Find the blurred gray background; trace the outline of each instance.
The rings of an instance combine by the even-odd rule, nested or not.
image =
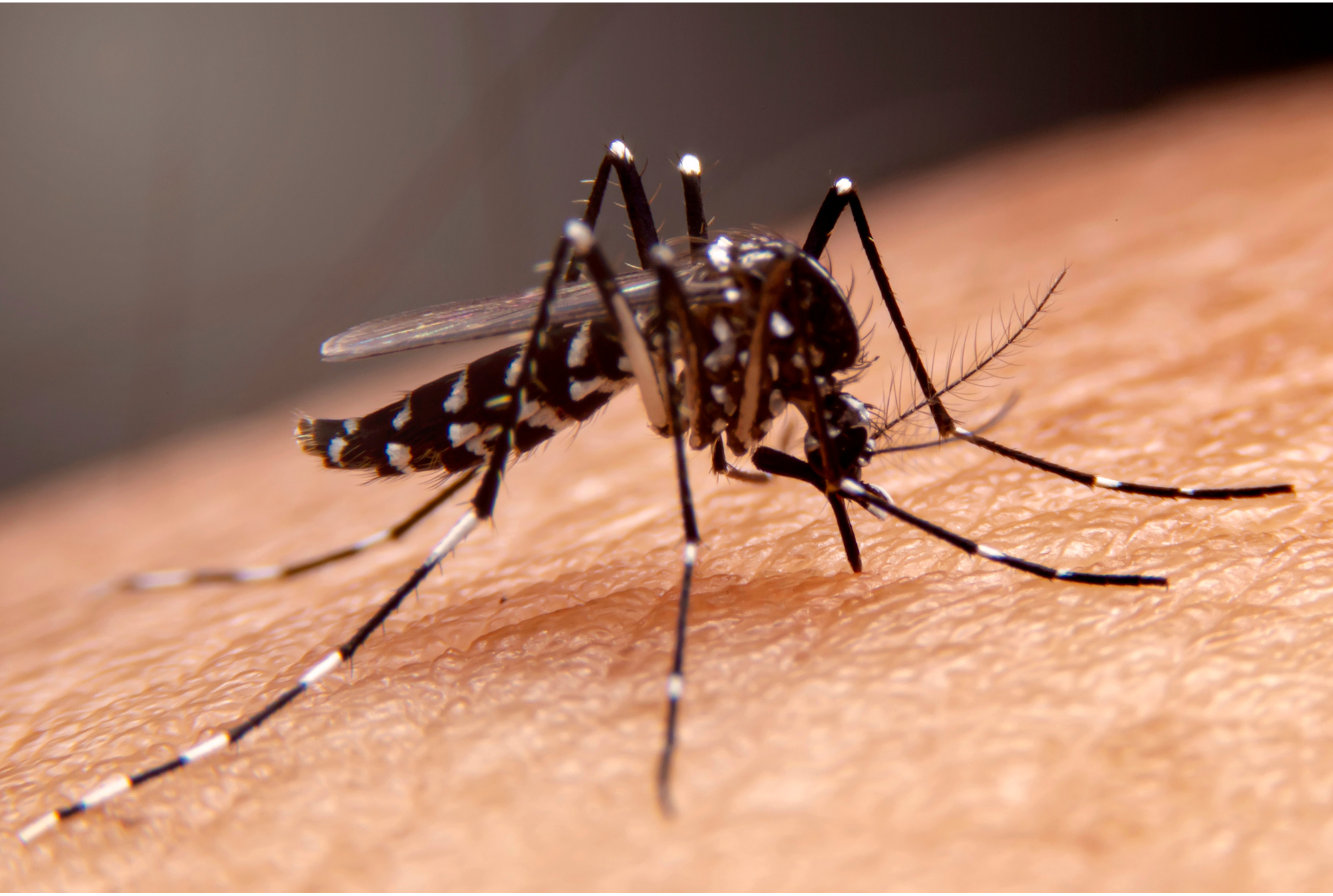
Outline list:
[[[346,326],[394,311],[529,287],[609,139],[622,136],[648,165],[645,182],[667,187],[656,210],[668,234],[684,227],[669,164],[685,151],[705,159],[707,209],[721,227],[779,221],[815,205],[836,174],[873,181],[1081,116],[1148,103],[1195,84],[1322,61],[1332,49],[1317,8],[1184,7],[550,6],[6,6],[0,13],[0,489],[194,426],[285,401],[292,393],[374,366],[319,364],[318,343]]]

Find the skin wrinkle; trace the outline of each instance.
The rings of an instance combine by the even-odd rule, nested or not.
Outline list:
[[[904,527],[853,510],[867,572],[850,574],[825,502],[799,482],[756,487],[711,478],[703,454],[690,461],[705,545],[696,579],[676,780],[677,820],[661,820],[651,785],[660,739],[681,540],[669,443],[650,434],[635,400],[621,399],[589,427],[511,469],[496,513],[357,656],[354,678],[341,669],[238,747],[108,804],[27,849],[11,832],[109,775],[162,760],[273,696],[353,631],[461,511],[447,507],[403,542],[287,583],[89,597],[88,585],[129,571],[186,563],[268,563],[355,540],[407,513],[425,492],[408,484],[355,487],[356,478],[319,469],[283,438],[291,418],[275,413],[164,445],[11,496],[0,512],[3,708],[0,712],[0,883],[8,889],[1327,889],[1333,885],[1333,528],[1328,473],[1333,385],[1333,75],[1318,72],[1185,99],[1129,118],[1076,127],[864,195],[870,221],[914,336],[939,345],[1070,267],[1056,304],[1003,383],[956,407],[975,426],[1016,387],[1023,398],[991,436],[1060,463],[1127,480],[1213,487],[1293,481],[1296,497],[1194,504],[1093,492],[961,445],[875,464],[868,474],[907,508],[983,542],[1053,566],[1170,575],[1171,589],[1109,589],[1045,582],[967,556]],[[326,417],[363,411],[438,371],[425,354],[374,380],[302,403]],[[899,364],[886,314],[877,309],[874,352],[883,359],[852,392],[874,402]],[[858,314],[873,297],[847,221],[831,244],[840,282],[856,277]]]

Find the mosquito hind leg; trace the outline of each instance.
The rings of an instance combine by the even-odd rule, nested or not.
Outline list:
[[[878,516],[892,516],[965,552],[1042,578],[1094,585],[1147,586],[1165,586],[1169,583],[1164,577],[1133,574],[1097,574],[1050,567],[1015,556],[964,537],[900,508],[880,488],[848,478],[835,485],[836,494],[854,502]],[[824,477],[807,462],[771,448],[761,447],[755,451],[754,461],[757,467],[774,475],[808,483],[823,493],[827,492],[828,484]]]
[[[310,667],[293,684],[261,708],[232,727],[203,740],[169,760],[132,775],[118,774],[108,779],[75,802],[46,813],[19,831],[19,839],[29,843],[59,825],[62,821],[95,808],[121,794],[219,752],[239,742],[341,665],[349,663],[371,634],[385,622],[438,564],[464,541],[478,524],[492,515],[507,457],[511,450],[520,410],[526,402],[526,390],[535,372],[534,350],[544,342],[559,275],[570,250],[570,238],[561,236],[546,281],[545,290],[513,381],[506,380],[506,390],[496,397],[496,406],[511,409],[507,422],[492,439],[483,477],[470,506],[415,570],[343,644]],[[425,514],[420,511],[402,522],[410,527]],[[439,504],[421,509],[426,513]]]
[[[117,590],[140,591],[218,583],[249,583],[291,578],[357,555],[379,545],[400,539],[475,478],[477,467],[462,473],[411,514],[393,526],[378,531],[347,546],[313,557],[284,564],[226,569],[186,569],[153,571],[134,574],[101,586],[99,590]]]

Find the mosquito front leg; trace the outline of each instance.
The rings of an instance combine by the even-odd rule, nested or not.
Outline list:
[[[900,508],[880,489],[868,483],[845,478],[835,486],[839,494],[876,514],[892,516],[968,553],[1042,578],[1094,585],[1149,586],[1165,586],[1169,583],[1165,577],[1137,575],[1108,575],[1053,568],[1018,557],[961,536]],[[807,462],[767,447],[760,447],[754,454],[755,466],[773,475],[804,481],[825,494],[828,486],[825,479]]]

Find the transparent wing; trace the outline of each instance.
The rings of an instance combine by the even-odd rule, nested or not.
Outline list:
[[[428,346],[527,333],[542,295],[540,287],[522,293],[439,305],[401,313],[358,325],[325,341],[321,348],[322,359],[329,361],[345,361],[376,356]],[[605,312],[596,289],[590,283],[582,282],[562,288],[557,295],[552,312],[552,322],[558,325],[605,317]],[[631,308],[649,307],[656,301],[656,277],[651,274],[635,272],[618,277],[619,286]]]

